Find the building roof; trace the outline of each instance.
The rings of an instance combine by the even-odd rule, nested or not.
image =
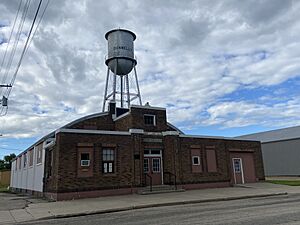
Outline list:
[[[246,140],[257,140],[262,142],[263,143],[279,141],[295,139],[300,139],[300,126],[293,126],[295,127],[291,127],[274,130],[263,132],[256,133],[247,135],[244,135],[236,137],[237,138],[242,138]]]
[[[108,112],[102,112],[100,113],[96,113],[82,117],[71,122],[59,128],[44,136],[30,146],[19,154],[16,156],[18,157],[31,149],[35,146],[48,139],[49,138],[54,138],[56,132],[63,129],[67,129],[73,125],[88,119],[110,115],[109,114]],[[167,110],[164,108],[155,107],[145,106],[134,106],[132,107],[143,108],[147,108],[159,110]],[[182,131],[173,125],[171,123],[167,122],[167,125],[175,130],[181,134],[185,134]]]

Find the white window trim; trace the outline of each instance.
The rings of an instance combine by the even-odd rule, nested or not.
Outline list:
[[[237,173],[235,171],[234,162],[235,160],[239,160],[240,162],[240,166],[241,172],[238,174],[241,174],[242,180],[242,184],[243,184],[245,183],[244,178],[243,165],[242,158],[232,158],[232,162],[234,177],[235,184],[237,184],[237,180],[236,175]]]
[[[161,173],[161,158],[159,158],[153,157],[152,159],[152,163],[151,167],[152,169],[152,173],[157,174],[157,173]],[[153,171],[153,161],[155,160],[158,159],[159,163],[159,171]]]
[[[149,162],[149,158],[144,158],[144,160],[147,160],[148,164],[147,162],[148,166],[147,171],[145,171],[145,167],[144,167],[145,165],[144,163],[143,169],[144,169],[144,173],[149,173],[150,170],[149,165],[150,167]]]
[[[200,161],[200,157],[198,156],[192,156],[192,165],[196,165],[197,166],[201,165]],[[198,164],[195,164],[194,162],[194,158],[198,158]]]
[[[146,124],[144,125],[156,126],[156,115],[150,114],[144,114],[144,123],[145,121],[145,116],[149,116],[153,117],[153,124]]]
[[[80,163],[82,167],[86,167],[90,166],[90,160],[81,160]],[[84,164],[85,161],[87,164]]]

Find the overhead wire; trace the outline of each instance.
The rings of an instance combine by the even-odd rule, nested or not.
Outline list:
[[[10,70],[11,65],[13,61],[13,60],[16,50],[19,40],[20,40],[21,32],[23,28],[25,20],[30,4],[31,0],[26,0],[26,4],[25,2],[22,12],[22,13],[16,34],[11,53],[10,52],[9,58],[6,65],[3,79],[4,81],[5,82]],[[1,106],[1,111],[0,116],[4,116],[7,114],[8,108],[7,106],[2,106],[2,103]],[[4,95],[7,95],[9,88],[8,86]],[[5,107],[5,112],[3,115],[3,111]],[[2,95],[2,92],[1,93]]]
[[[6,80],[6,79],[8,75],[14,58],[18,43],[19,43],[20,38],[21,34],[25,21],[26,16],[30,5],[31,0],[27,0],[24,6],[23,11],[19,24],[15,39],[13,45],[12,50],[10,55],[6,66],[5,69],[4,79]],[[8,87],[6,90],[6,94],[8,89]]]
[[[9,85],[11,86],[6,89],[5,97],[8,98],[10,94],[18,73],[24,57],[35,35],[50,2],[50,0],[47,0],[47,2],[37,23],[34,30],[34,26],[37,20],[43,0],[40,0],[34,16],[34,18],[31,25],[30,30],[27,36],[27,38],[20,57],[13,75]],[[19,41],[26,17],[31,1],[32,0],[27,0],[24,6],[23,12],[20,21],[18,29],[15,40],[10,57],[7,63],[6,72],[3,78],[4,82],[5,81],[10,70],[16,50]],[[4,115],[6,115],[7,111],[8,111],[8,107],[6,105],[6,110]],[[0,116],[2,116],[3,110],[3,105],[0,114]],[[21,7],[21,3],[20,2],[19,8]],[[1,89],[1,93],[2,95],[2,91]]]
[[[26,54],[29,47],[34,37],[41,22],[43,17],[44,17],[44,15],[48,6],[50,2],[50,0],[47,0],[47,2],[42,13],[38,22],[35,28],[35,31],[34,31],[32,36],[30,40],[27,48],[25,52],[25,54]]]
[[[13,77],[10,83],[11,87],[8,90],[6,97],[8,98],[10,94],[14,83],[18,72],[20,67],[25,54],[26,48],[27,50],[28,45],[34,26],[35,23],[41,6],[43,0],[40,0],[39,3],[39,4],[34,17],[30,30],[25,43],[23,50],[21,54],[21,56],[17,65],[17,67],[13,75]]]
[[[9,37],[7,43],[5,51],[0,67],[0,77],[1,75],[2,69],[5,61],[8,50],[12,36],[16,23],[17,19],[18,18],[21,7],[23,0],[21,0],[19,4],[18,8],[13,24]],[[3,75],[2,84],[4,84],[6,79],[4,77]],[[2,90],[1,88],[0,95],[1,97],[2,95]]]

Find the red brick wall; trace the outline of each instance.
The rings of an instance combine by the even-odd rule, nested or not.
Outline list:
[[[164,172],[170,172],[176,175],[178,184],[226,183],[231,182],[231,176],[229,150],[239,148],[240,151],[252,149],[253,150],[256,175],[259,179],[264,179],[260,146],[259,142],[225,140],[219,139],[197,138],[193,138],[173,136],[148,136],[137,134],[129,136],[85,134],[63,133],[56,134],[56,146],[52,148],[54,152],[54,163],[52,171],[52,176],[46,179],[45,188],[45,192],[60,193],[79,191],[86,191],[135,187],[139,186],[144,182],[143,169],[143,152],[145,148],[159,148],[163,149],[163,164]],[[93,154],[92,177],[82,177],[78,176],[78,143],[90,143],[93,147]],[[102,174],[102,151],[103,147],[112,145],[116,147],[116,174]],[[191,152],[196,149],[200,152],[201,166],[201,171],[193,174],[192,165]],[[215,150],[217,172],[208,172],[207,155],[207,150]],[[143,142],[147,140],[161,139],[163,143],[149,142]],[[46,154],[46,167],[50,163]]]
[[[255,168],[256,176],[259,180],[263,180],[265,179],[263,163],[262,157],[261,146],[260,142],[250,141],[244,141],[234,140],[236,141],[230,140],[226,140],[226,144],[229,151],[232,150],[237,150],[241,152],[245,151],[246,152],[249,150],[253,150],[253,157]]]
[[[75,129],[88,129],[107,130],[115,130],[114,121],[113,123],[112,117],[110,114],[109,115],[105,115],[94,118],[88,119],[74,124],[66,128]]]
[[[132,128],[135,129],[142,129],[145,131],[154,132],[158,132],[170,130],[170,128],[167,124],[166,115],[166,111],[164,110],[149,109],[145,108],[131,107],[130,114],[119,119],[115,121],[115,124],[116,130],[123,131],[127,131]],[[155,115],[156,119],[156,124],[155,126],[149,125],[145,125],[144,122],[144,115],[147,114]]]
[[[132,166],[133,160],[132,147],[132,141],[130,136],[102,135],[85,134],[63,133],[58,133],[57,135],[56,145],[60,147],[56,149],[56,154],[55,154],[57,165],[54,167],[58,170],[54,172],[53,177],[47,179],[46,188],[47,192],[59,192],[82,191],[110,188],[129,187],[133,185],[133,175]],[[78,177],[78,160],[77,143],[93,143],[94,149],[93,177]],[[112,174],[102,174],[102,146],[106,144],[116,144],[116,173]],[[57,179],[57,186],[53,180]]]
[[[180,179],[182,183],[191,183],[191,184],[195,183],[216,182],[226,182],[230,181],[230,177],[228,165],[229,160],[229,156],[226,150],[225,142],[222,140],[212,139],[190,138],[180,138],[180,146],[178,156],[180,168]],[[214,147],[216,156],[217,166],[217,172],[208,172],[208,167],[207,162],[206,151],[207,147]],[[202,173],[192,173],[192,164],[191,153],[192,149],[199,149],[201,158],[202,168]]]

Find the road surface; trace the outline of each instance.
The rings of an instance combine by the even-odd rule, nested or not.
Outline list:
[[[74,225],[78,224],[83,225],[99,225],[97,224],[112,225],[120,224],[124,225],[157,224],[173,225],[178,224],[183,225],[187,224],[232,225],[242,224],[243,225],[269,225],[277,224],[300,225],[300,195],[290,195],[288,196],[282,196],[239,200],[193,204],[174,206],[151,208],[113,213],[102,214],[68,218],[29,222],[20,224],[34,224],[45,225],[60,224],[65,225],[70,224]]]

